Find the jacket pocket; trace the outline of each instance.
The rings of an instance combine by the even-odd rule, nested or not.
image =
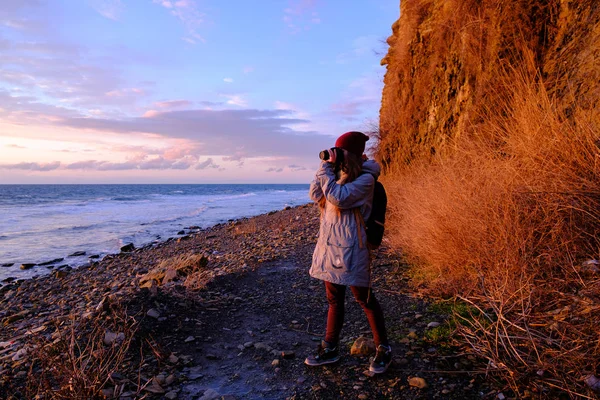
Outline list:
[[[345,271],[350,271],[352,268],[352,258],[355,239],[347,227],[336,225],[330,226],[330,229],[327,238],[327,248],[325,260],[326,262],[326,267],[336,270]]]

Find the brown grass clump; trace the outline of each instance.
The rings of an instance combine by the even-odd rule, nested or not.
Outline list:
[[[387,172],[385,182],[390,198],[390,242],[404,250],[413,261],[416,281],[435,295],[459,297],[479,310],[476,317],[463,320],[462,333],[472,346],[491,361],[491,365],[509,372],[514,383],[527,376],[543,376],[547,385],[582,394],[587,392],[583,379],[598,372],[600,357],[600,271],[594,263],[581,264],[590,259],[599,259],[600,199],[600,154],[598,133],[583,112],[569,119],[563,114],[560,102],[550,96],[533,69],[528,72],[507,71],[502,81],[514,90],[486,107],[485,122],[475,128],[476,135],[455,142],[455,152],[432,162],[414,162],[410,166]]]
[[[70,399],[93,399],[116,398],[125,391],[133,390],[133,393],[139,393],[140,389],[139,385],[115,385],[112,376],[123,368],[129,356],[129,350],[137,329],[138,324],[134,318],[127,315],[126,311],[118,308],[111,310],[111,318],[105,318],[72,320],[70,325],[57,328],[55,339],[49,342],[41,338],[34,344],[31,356],[32,361],[27,380],[27,398]]]
[[[202,285],[207,279],[203,277],[208,274],[206,267],[208,263],[208,259],[204,254],[190,253],[180,254],[180,255],[163,260],[154,268],[142,277],[140,279],[140,287],[146,287],[151,288],[172,282],[181,281],[187,287],[197,287]]]

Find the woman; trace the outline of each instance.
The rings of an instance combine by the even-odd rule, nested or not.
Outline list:
[[[391,363],[391,349],[388,342],[382,309],[370,289],[370,257],[364,223],[369,217],[372,206],[374,184],[380,172],[379,163],[367,159],[363,154],[368,137],[360,132],[347,132],[337,139],[335,147],[342,150],[340,155],[336,149],[330,149],[330,159],[322,162],[310,187],[310,197],[321,206],[321,219],[319,236],[313,256],[310,276],[324,281],[329,305],[325,338],[319,346],[315,355],[306,358],[305,364],[315,366],[333,363],[339,360],[339,340],[344,318],[344,303],[346,286],[349,286],[356,300],[360,304],[367,316],[377,348],[376,356],[371,362],[369,370],[374,373],[384,373]]]

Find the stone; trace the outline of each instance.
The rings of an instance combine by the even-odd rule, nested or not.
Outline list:
[[[178,278],[178,271],[173,269],[170,269],[166,271],[162,281],[163,284],[170,282]]]
[[[129,243],[129,244],[122,246],[120,249],[121,252],[133,252],[135,249],[135,247],[133,243]]]
[[[166,393],[164,397],[167,399],[172,400],[177,399],[178,395],[178,391],[177,390],[173,390],[167,393]]]
[[[64,260],[64,258],[59,258],[48,261],[37,264],[40,266],[47,266],[49,265],[58,263]]]
[[[364,372],[363,370],[363,374],[365,377],[372,378],[377,374],[369,370],[365,370]]]
[[[86,255],[86,251],[77,251],[69,255],[69,257],[75,257],[82,256]]]
[[[278,359],[276,359],[272,361],[271,365],[274,367],[278,367],[280,364],[280,360]]]
[[[61,279],[67,276],[68,276],[69,272],[62,270],[54,270],[51,275],[55,278],[57,279]]]
[[[2,266],[1,267],[7,268],[12,266],[15,264],[13,263],[4,263],[0,265]]]
[[[14,354],[12,358],[11,357],[12,361],[19,361],[25,358],[27,358],[26,357],[28,353],[26,348],[21,348],[15,353]]]
[[[103,341],[105,345],[111,345],[116,342],[117,343],[121,342],[125,340],[125,336],[123,332],[117,333],[106,330]]]
[[[432,321],[434,322],[430,322],[427,326],[427,328],[434,328],[439,326],[442,325],[438,322]]]
[[[369,398],[368,397],[366,394],[359,394],[358,397],[358,399],[364,400]]]
[[[218,392],[213,389],[209,389],[204,392],[204,394],[198,399],[201,400],[214,400],[220,397],[221,396]]]
[[[176,379],[175,375],[171,374],[165,378],[165,385],[168,386],[172,385],[176,380]]]
[[[20,267],[21,270],[27,270],[32,268],[37,265],[34,263],[22,263]]]
[[[293,351],[282,351],[281,353],[281,357],[284,359],[291,359],[295,358],[295,352]]]
[[[363,337],[359,337],[353,344],[350,351],[351,355],[369,356],[375,354],[376,350],[376,346],[372,339],[367,338]]]
[[[271,350],[270,345],[269,347],[266,343],[258,342],[254,344],[254,348],[258,350],[264,350],[269,351]]]
[[[194,336],[189,336],[183,341],[186,343],[192,342],[196,340]]]
[[[145,387],[144,390],[154,394],[163,394],[166,392],[159,384],[156,380],[157,379],[153,379],[152,384]]]
[[[410,377],[409,379],[408,377],[408,382],[411,387],[415,387],[421,389],[427,388],[428,385],[424,379],[419,377]]]
[[[147,315],[148,316],[157,319],[160,317],[160,312],[157,310],[153,308],[152,308],[148,310]]]
[[[585,378],[584,382],[593,390],[597,392],[600,392],[600,378],[599,378],[594,375],[590,375]]]
[[[170,354],[169,358],[168,356],[168,361],[172,364],[176,364],[179,360],[179,358],[173,354]]]

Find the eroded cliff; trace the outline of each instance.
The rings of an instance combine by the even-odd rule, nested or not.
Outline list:
[[[417,158],[446,152],[452,140],[466,134],[478,134],[476,126],[492,112],[489,108],[495,97],[504,95],[513,89],[505,82],[506,74],[521,69],[534,71],[552,96],[557,97],[566,116],[584,112],[587,119],[598,127],[598,113],[594,109],[600,97],[600,3],[596,0],[511,0],[401,0],[401,18],[392,25],[393,34],[387,39],[389,50],[381,65],[387,65],[380,115],[380,141],[379,155],[385,167],[401,166]]]

